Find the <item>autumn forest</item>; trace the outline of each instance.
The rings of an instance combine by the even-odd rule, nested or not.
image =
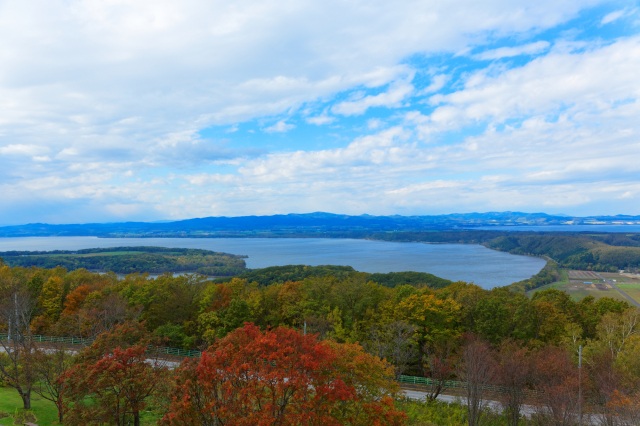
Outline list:
[[[34,399],[49,401],[60,424],[254,425],[258,424],[379,425],[426,424],[577,424],[581,418],[599,418],[607,424],[635,424],[640,407],[640,311],[619,300],[588,297],[576,302],[559,290],[538,291],[530,298],[513,286],[488,290],[463,282],[430,286],[428,282],[384,286],[349,268],[321,270],[298,280],[278,279],[278,268],[271,268],[267,282],[249,277],[216,282],[199,275],[149,277],[145,274],[132,274],[120,279],[115,274],[1,265],[0,270],[0,343],[4,349],[0,359],[0,373],[4,392],[18,395],[27,414]],[[462,396],[459,417],[437,420],[429,410],[452,411],[434,401],[443,393]],[[408,377],[431,379],[418,387],[426,402],[410,401],[401,397]],[[158,348],[183,349],[176,355],[163,354]],[[499,409],[487,409],[487,400],[499,403]],[[291,277],[291,268],[281,267],[283,276]]]

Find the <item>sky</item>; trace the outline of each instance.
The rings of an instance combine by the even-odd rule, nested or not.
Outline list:
[[[640,214],[640,1],[560,0],[394,0],[276,0],[0,0],[0,224],[67,223],[174,220],[198,217],[262,215],[323,211],[342,214],[413,215],[498,211],[541,212],[582,216],[601,214]]]

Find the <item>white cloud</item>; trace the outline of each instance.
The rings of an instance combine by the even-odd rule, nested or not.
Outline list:
[[[431,82],[428,86],[420,91],[419,95],[425,95],[435,93],[442,89],[445,85],[450,79],[450,76],[443,74],[437,74],[432,77]]]
[[[378,119],[371,119],[367,121],[367,128],[370,130],[376,130],[382,127],[383,127],[384,123],[382,120]]]
[[[632,9],[626,8],[628,9],[622,9],[610,12],[603,17],[600,23],[601,25],[605,25],[610,24],[622,18],[633,15],[633,14],[637,13],[637,9]]]
[[[418,153],[414,145],[406,143],[406,139],[409,135],[401,127],[395,127],[375,134],[358,138],[344,148],[315,151],[299,151],[271,154],[261,158],[246,161],[239,169],[240,175],[249,181],[262,184],[276,182],[281,180],[290,181],[300,181],[310,178],[321,180],[343,180],[344,176],[352,172],[370,175],[379,173],[380,167],[384,167],[388,173],[392,167],[405,167],[407,162],[415,158]]]
[[[13,155],[34,156],[40,153],[48,151],[43,147],[36,145],[14,144],[10,144],[5,146],[0,146],[0,155]]]
[[[283,120],[281,120],[270,126],[264,129],[265,132],[270,133],[283,133],[295,128],[295,125],[287,123]]]
[[[324,114],[316,116],[306,118],[306,122],[319,126],[333,123],[335,120],[335,118],[330,116],[325,113]]]
[[[408,97],[414,92],[414,86],[407,82],[396,82],[390,86],[387,91],[376,95],[363,96],[362,98],[354,100],[339,103],[334,106],[331,111],[336,114],[344,115],[348,116],[353,115],[360,115],[366,112],[369,108],[376,107],[397,107]]]
[[[512,57],[524,55],[535,55],[545,51],[550,47],[550,43],[546,41],[539,41],[520,46],[512,47],[504,47],[483,52],[474,56],[478,59],[483,60],[492,60]]]
[[[606,46],[582,52],[552,52],[519,68],[505,70],[499,74],[490,76],[480,72],[470,76],[464,89],[449,94],[431,96],[431,103],[437,106],[431,117],[430,126],[444,129],[460,127],[472,121],[487,120],[499,123],[511,118],[518,118],[530,114],[560,114],[566,111],[573,116],[595,111],[605,114],[620,103],[640,98],[640,86],[637,82],[637,71],[640,67],[640,37],[631,37]]]

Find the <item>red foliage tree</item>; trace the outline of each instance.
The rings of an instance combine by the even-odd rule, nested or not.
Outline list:
[[[367,374],[376,376],[374,368],[385,365],[380,360],[364,353],[361,348],[348,347],[341,353],[340,345],[320,342],[312,335],[304,336],[297,331],[281,327],[263,333],[256,325],[246,324],[215,343],[198,361],[188,361],[177,371],[177,385],[169,412],[164,416],[163,425],[201,425],[205,424],[244,425],[341,425],[348,424],[396,425],[404,423],[404,415],[393,408],[387,395],[381,395],[378,386],[373,392],[369,382],[359,386]],[[367,371],[362,364],[373,360],[374,364]],[[392,371],[387,368],[383,374],[389,374],[391,382]]]
[[[423,346],[424,355],[423,357],[424,363],[425,376],[431,379],[430,383],[426,388],[427,395],[426,396],[427,401],[435,401],[442,392],[447,389],[446,382],[454,378],[456,365],[459,361],[459,355],[455,352],[459,343],[457,339],[448,339],[450,340],[427,343]]]
[[[141,412],[152,398],[165,396],[168,372],[163,362],[153,357],[147,350],[150,341],[142,323],[125,323],[115,327],[112,331],[100,335],[91,346],[86,348],[78,355],[76,364],[64,372],[61,378],[65,408],[65,422],[72,424],[86,424],[139,425]]]
[[[537,418],[544,423],[561,426],[566,425],[573,425],[579,417],[579,382],[578,369],[571,359],[571,354],[564,348],[550,346],[539,349],[535,356],[533,370],[533,378],[534,388],[538,391]]]
[[[159,389],[164,377],[164,369],[147,361],[146,346],[137,345],[124,349],[118,347],[93,363],[80,364],[68,370],[62,378],[65,382],[64,395],[69,407],[67,420],[72,424],[87,424],[140,425],[140,413],[146,407],[148,400]]]
[[[514,342],[506,341],[501,345],[497,354],[497,372],[496,383],[502,387],[503,391],[500,396],[500,400],[506,415],[509,426],[516,426],[520,423],[521,411],[525,401],[527,388],[531,382],[532,374],[532,364],[530,352],[525,348],[520,346]]]
[[[458,374],[461,379],[466,382],[465,393],[467,406],[468,422],[468,426],[479,426],[483,411],[487,402],[486,398],[487,386],[493,383],[496,373],[494,354],[489,344],[473,335],[468,335],[464,337],[466,341],[462,349],[461,360],[462,362]]]

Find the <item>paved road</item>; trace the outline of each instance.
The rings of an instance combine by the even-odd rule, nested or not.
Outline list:
[[[418,400],[425,400],[428,393],[414,390],[403,389],[402,391],[404,395],[411,399]],[[443,395],[439,395],[437,400],[449,403],[458,402],[466,405],[466,398],[457,396]],[[593,416],[584,415],[582,424],[586,426],[599,426],[603,424]],[[524,405],[521,410],[521,414],[526,417],[530,417],[536,413],[536,407],[529,405]],[[487,407],[493,411],[498,412],[502,412],[502,407],[499,401],[486,401]]]
[[[605,278],[598,273],[596,273],[597,276],[605,282],[610,285],[616,290],[624,297],[626,298],[629,303],[633,306],[640,308],[640,303],[631,297],[625,292],[618,287],[614,281],[615,280]]]
[[[161,367],[165,367],[171,370],[178,368],[182,362],[169,359],[161,358],[147,358],[146,362],[154,366]],[[41,346],[39,347],[46,353],[54,353],[59,349],[54,349],[52,348],[48,349]],[[66,348],[65,351],[74,354],[74,355],[78,353],[78,350]],[[7,348],[3,345],[0,344],[0,352],[7,353]]]
[[[411,399],[418,400],[425,400],[428,393],[419,391],[403,389],[404,395]],[[458,396],[444,395],[438,395],[437,400],[448,403],[459,402],[462,404],[466,404],[466,398]],[[493,411],[498,412],[502,412],[502,406],[500,402],[496,401],[486,401],[487,407]],[[525,405],[522,409],[522,415],[528,417],[532,416],[536,412],[534,406]]]

